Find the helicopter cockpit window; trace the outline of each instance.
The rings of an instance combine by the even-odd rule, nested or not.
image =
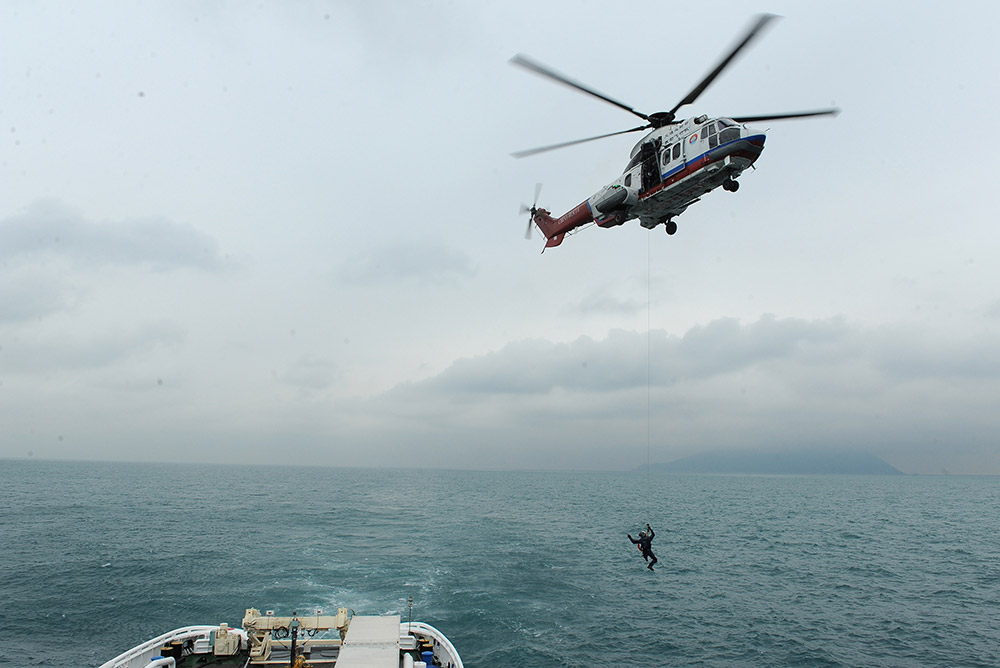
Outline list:
[[[704,131],[704,134],[708,135],[708,139],[710,148],[715,148],[718,144],[718,136],[716,133],[716,126],[714,122],[707,125]]]
[[[735,126],[723,129],[719,135],[719,141],[722,143],[726,143],[740,139],[740,128]]]
[[[627,188],[631,186],[631,177],[632,177],[631,173],[625,177],[624,184]]]

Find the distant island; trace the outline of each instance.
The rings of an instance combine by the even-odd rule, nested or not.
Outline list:
[[[905,475],[900,471],[875,455],[855,452],[780,452],[716,451],[682,458],[666,463],[652,464],[651,471],[678,473],[788,474],[828,474]],[[646,466],[640,466],[639,471],[645,471]]]

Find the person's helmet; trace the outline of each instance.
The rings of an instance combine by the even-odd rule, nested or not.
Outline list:
[[[646,532],[644,531],[640,531],[639,533],[639,537],[644,537],[646,536]]]

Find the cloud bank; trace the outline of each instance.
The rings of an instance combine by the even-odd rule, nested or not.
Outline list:
[[[464,466],[530,466],[529,452],[546,452],[552,464],[568,468],[632,468],[645,456],[648,425],[654,459],[664,461],[694,452],[719,448],[847,448],[871,451],[910,472],[939,472],[939,463],[963,453],[968,461],[1000,462],[992,397],[1000,395],[1000,343],[994,336],[974,335],[948,340],[897,326],[865,328],[838,318],[811,321],[766,315],[751,323],[723,317],[676,336],[667,332],[612,331],[602,341],[586,337],[562,343],[534,339],[512,343],[490,354],[460,359],[439,374],[421,381],[404,383],[360,406],[367,419],[401,435],[409,433],[432,460]],[[460,443],[477,443],[475,451],[463,448]]]
[[[75,264],[90,267],[106,265],[145,265],[158,270],[182,267],[192,267],[208,271],[218,271],[222,265],[218,245],[212,238],[200,233],[191,226],[156,217],[99,222],[89,220],[70,208],[56,201],[44,201],[32,204],[23,211],[0,220],[0,263],[13,264],[35,262],[45,258],[64,258]]]

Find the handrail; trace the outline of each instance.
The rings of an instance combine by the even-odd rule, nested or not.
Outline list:
[[[213,632],[219,630],[220,626],[200,625],[179,628],[156,637],[141,644],[100,665],[99,668],[144,668],[159,648],[172,641],[185,640],[192,638],[206,638]],[[400,634],[405,635],[412,631],[418,634],[433,638],[436,642],[453,661],[452,668],[464,668],[460,655],[452,643],[441,631],[423,622],[414,621],[400,623]],[[242,629],[229,627],[228,632],[239,634],[245,644],[247,639],[246,632]]]
[[[432,637],[454,660],[452,668],[464,668],[461,658],[457,650],[448,638],[440,631],[434,627],[423,622],[412,621],[414,622],[404,622],[400,624],[401,630],[401,635],[407,633],[407,629],[425,635]]]
[[[220,626],[200,625],[179,628],[163,634],[129,650],[103,664],[98,668],[135,668],[132,662],[137,659],[142,659],[146,654],[150,653],[146,661],[154,655],[150,652],[157,650],[165,644],[171,641],[184,640],[191,638],[206,637],[212,632],[218,630]],[[229,632],[239,634],[245,641],[246,635],[242,629],[228,628]]]

